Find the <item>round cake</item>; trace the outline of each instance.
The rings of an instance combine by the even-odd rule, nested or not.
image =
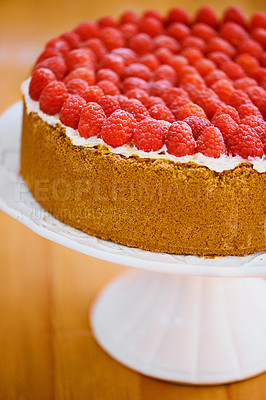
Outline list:
[[[131,11],[124,12],[117,21],[111,17],[103,17],[96,22],[86,21],[78,25],[75,29],[49,41],[35,63],[31,75],[22,85],[24,104],[21,149],[21,174],[31,193],[40,205],[58,219],[91,235],[125,245],[153,251],[210,256],[243,255],[266,250],[266,50],[266,13],[257,11],[248,19],[239,8],[229,7],[220,19],[211,8],[206,6],[199,9],[192,19],[184,9],[172,8],[165,17],[155,10],[148,10],[140,16]]]

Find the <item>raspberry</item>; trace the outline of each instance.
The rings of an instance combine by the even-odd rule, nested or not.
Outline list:
[[[112,27],[104,27],[100,32],[100,38],[105,46],[109,51],[118,48],[124,47],[125,43],[124,38],[122,34],[119,30]]]
[[[86,105],[86,101],[81,97],[77,95],[75,95],[70,97],[64,102],[60,111],[60,113],[59,117],[61,122],[65,125],[70,127],[74,129],[77,129],[80,117],[82,110]]]
[[[59,113],[63,104],[66,100],[68,97],[68,93],[65,85],[63,82],[53,81],[52,80],[42,91],[39,100],[40,109],[45,113],[50,115],[54,115]]]
[[[180,8],[172,8],[169,12],[167,18],[167,25],[168,25],[173,22],[179,22],[188,25],[190,24],[188,13],[184,10]]]
[[[194,36],[197,36],[204,40],[208,41],[209,40],[213,37],[215,37],[217,33],[216,32],[212,27],[205,23],[198,22],[200,23],[196,23],[192,26],[192,30],[191,31]]]
[[[139,21],[139,25],[140,31],[145,33],[152,37],[154,37],[161,34],[163,31],[163,26],[161,22],[161,21],[156,18],[152,17],[144,17]]]
[[[109,27],[116,28],[118,24],[113,17],[109,16],[104,16],[97,20],[99,26],[102,28]]]
[[[171,83],[167,80],[160,80],[158,81],[152,82],[150,86],[150,95],[152,96],[161,97],[166,90],[171,88],[172,87]]]
[[[236,52],[235,48],[229,43],[225,40],[219,37],[213,37],[208,43],[208,52],[220,52],[226,55],[231,58],[235,56]]]
[[[199,106],[195,104],[191,103],[190,103],[181,107],[178,117],[178,119],[183,120],[188,117],[191,116],[196,116],[202,118],[207,118],[205,113],[203,109]]]
[[[137,58],[136,54],[132,49],[126,48],[117,48],[112,51],[112,53],[118,55],[122,57],[126,66],[131,64],[137,62]]]
[[[223,136],[226,145],[229,139],[234,133],[234,132],[238,126],[238,124],[232,119],[230,115],[226,114],[220,114],[215,120],[215,126],[219,129]]]
[[[188,47],[184,49],[183,49],[181,53],[188,61],[190,64],[194,64],[197,60],[199,60],[203,58],[203,54],[202,51],[195,47]]]
[[[111,69],[112,70],[118,74],[120,76],[122,75],[125,67],[125,64],[123,59],[121,56],[114,54],[106,54],[103,58],[101,62],[101,68]]]
[[[36,62],[36,66],[37,65],[46,59],[56,56],[62,56],[59,51],[55,48],[47,48],[41,53]]]
[[[71,50],[72,49],[79,48],[80,44],[80,37],[74,32],[66,32],[61,35],[60,38],[64,39],[68,44]]]
[[[93,39],[89,39],[82,43],[82,48],[87,48],[91,50],[94,54],[98,62],[99,61],[100,61],[106,53],[107,51],[101,40],[97,38],[91,38]]]
[[[181,88],[179,88],[173,87],[169,89],[165,91],[166,92],[162,94],[162,97],[167,106],[171,105],[177,99],[181,97],[188,99],[188,96],[186,92]]]
[[[98,101],[98,103],[102,108],[106,116],[109,117],[112,113],[118,109],[120,109],[120,105],[117,99],[112,96],[108,95],[104,95],[106,96],[102,96]]]
[[[32,75],[29,88],[29,94],[32,99],[36,101],[39,100],[40,95],[43,89],[51,82],[56,80],[54,73],[50,70],[46,68],[39,68],[32,73]]]
[[[159,120],[159,122],[164,133],[164,137],[166,137],[166,136],[171,125],[172,124],[168,122],[163,120]]]
[[[68,73],[64,79],[64,83],[67,84],[70,80],[78,78],[83,80],[87,82],[88,85],[93,85],[95,81],[95,74],[93,69],[86,67],[80,67]]]
[[[161,62],[161,64],[171,64],[171,60],[173,55],[169,49],[162,47],[158,48],[153,52],[153,54],[156,58],[158,62],[158,66]]]
[[[248,21],[242,10],[237,7],[232,6],[230,7],[229,7],[225,10],[223,18],[224,22],[228,21],[232,21],[244,27],[247,27],[248,25]]]
[[[238,53],[247,53],[251,55],[256,58],[260,58],[263,53],[263,47],[257,42],[252,39],[245,39],[239,44],[238,49]]]
[[[75,78],[70,80],[66,83],[66,87],[69,93],[73,95],[82,95],[82,94],[88,87],[88,86],[87,82],[79,78]]]
[[[135,99],[129,99],[124,109],[128,112],[133,115],[136,120],[138,122],[150,116],[146,108],[139,100]]]
[[[98,81],[97,84],[103,91],[105,95],[112,95],[112,96],[120,93],[118,88],[117,87],[114,83],[108,80],[100,80],[102,81]]]
[[[151,79],[152,75],[152,74],[148,67],[139,63],[133,63],[125,68],[124,73],[124,77],[136,77],[146,80],[144,81],[148,81]]]
[[[232,85],[229,80],[225,79],[221,79],[214,83],[211,87],[215,93],[219,96],[220,100],[226,103],[227,103],[230,96],[234,89]]]
[[[119,95],[112,96],[117,99],[121,108],[124,109],[126,108],[128,101],[128,97],[124,95],[121,94],[117,94]]]
[[[175,121],[175,117],[167,106],[162,104],[156,104],[149,108],[149,112],[151,117],[157,120],[164,120],[171,123]]]
[[[238,112],[241,119],[242,119],[248,116],[252,115],[257,116],[262,118],[262,116],[258,108],[252,103],[247,103],[240,105],[240,107],[238,108]]]
[[[83,109],[81,113],[78,128],[79,133],[81,137],[88,138],[94,136],[100,136],[101,131],[104,124],[106,120],[106,116],[102,108],[99,104],[93,102],[89,102]]]
[[[247,34],[244,28],[236,23],[232,22],[226,22],[221,26],[220,30],[220,34],[222,38],[226,40],[232,44],[237,46],[238,45],[246,38],[247,38]]]
[[[233,135],[229,138],[227,146],[229,152],[233,155],[238,155],[245,159],[248,159],[248,157],[262,157],[263,153],[264,153],[263,149],[263,145],[256,131],[252,128],[250,126],[241,124],[236,129]]]
[[[202,77],[203,77],[209,73],[215,70],[216,68],[215,64],[210,60],[206,59],[203,58],[196,61],[194,65],[195,67],[198,71]]]
[[[120,26],[120,31],[122,32],[123,36],[126,41],[127,42],[131,40],[138,32],[138,26],[134,24],[130,23],[125,23]]]
[[[212,124],[216,125],[215,124],[215,121],[218,116],[222,114],[230,115],[230,116],[238,125],[240,122],[240,118],[238,113],[237,110],[233,107],[229,105],[223,104],[225,105],[221,105],[215,113],[212,119]]]
[[[225,79],[227,78],[226,74],[223,71],[216,69],[215,70],[210,72],[204,76],[204,78],[206,85],[210,87],[211,86],[216,82],[220,80]]]
[[[231,59],[226,54],[221,51],[213,51],[208,54],[208,59],[210,59],[212,61],[219,67],[225,62],[229,61]]]
[[[241,121],[242,124],[247,125],[253,128],[258,134],[260,137],[265,131],[266,133],[266,123],[261,116],[250,115],[246,117]]]
[[[188,66],[188,62],[184,56],[180,55],[174,55],[171,60],[171,61],[170,65],[174,68],[177,73],[178,74],[179,74],[183,67],[184,68],[187,64]]]
[[[221,68],[226,74],[230,79],[234,80],[242,78],[246,76],[246,75],[242,67],[236,63],[232,61],[227,61],[229,62],[225,62],[221,67]]]
[[[124,92],[126,92],[132,89],[137,89],[135,88],[141,89],[145,91],[148,91],[148,83],[143,79],[136,77],[129,77],[124,79],[123,86]]]
[[[94,60],[94,56],[93,52],[89,49],[77,49],[71,50],[68,54],[66,58],[66,64],[69,72],[70,71],[71,71],[81,67],[93,68]]]
[[[264,48],[266,48],[266,28],[256,28],[252,30],[251,35],[253,39],[254,40],[258,42]]]
[[[180,48],[180,47],[177,41],[173,38],[169,36],[165,35],[160,35],[155,38],[154,39],[154,43],[153,41],[154,47],[155,49],[162,48],[160,47],[166,48],[172,53],[176,53]]]
[[[196,93],[196,97],[194,100],[205,112],[209,119],[211,119],[212,118],[214,114],[220,106],[221,105],[221,101],[219,99],[212,90],[208,89],[201,89],[203,90],[198,90]]]
[[[196,16],[195,18],[196,22],[200,22],[205,23],[209,25],[215,29],[218,24],[218,19],[215,12],[214,11],[211,7],[207,6],[203,6],[197,11]]]
[[[113,82],[118,88],[120,84],[120,79],[118,75],[113,71],[110,69],[104,68],[98,70],[96,75],[96,79],[97,81],[106,80]]]
[[[266,94],[265,90],[262,88],[258,86],[251,86],[253,87],[248,87],[246,90],[246,92],[253,103],[259,108],[260,108],[260,105],[261,101],[265,98]]]
[[[248,103],[250,102],[249,98],[246,93],[241,90],[235,90],[233,91],[232,91],[228,99],[228,104],[237,109],[243,104]]]
[[[265,83],[266,79],[266,68],[260,67],[259,66],[253,69],[251,74],[253,78],[257,80],[257,81],[262,83],[264,81]]]
[[[104,92],[103,91],[100,87],[96,86],[89,86],[85,92],[81,94],[83,95],[82,96],[86,101],[87,102],[98,102],[101,97],[104,96]]]
[[[236,63],[242,67],[245,72],[249,75],[251,74],[254,69],[260,65],[257,59],[247,53],[242,53],[244,54],[241,54],[235,58]]]
[[[170,127],[167,134],[165,141],[168,153],[180,157],[187,155],[191,155],[195,153],[195,140],[193,136],[192,131],[189,125],[182,121],[175,121]]]
[[[60,56],[55,56],[43,60],[35,66],[34,70],[36,70],[40,68],[46,68],[52,71],[55,75],[58,80],[62,80],[66,73],[67,69],[64,59]]]
[[[169,107],[171,111],[175,117],[177,120],[181,107],[187,104],[191,103],[191,102],[188,98],[181,96],[172,101]]]
[[[157,59],[154,54],[146,54],[142,56],[141,56],[139,60],[140,63],[147,66],[151,71],[154,71],[159,65],[159,63]]]
[[[61,38],[55,38],[53,39],[52,39],[47,43],[45,47],[46,49],[50,48],[54,48],[58,50],[61,55],[64,56],[69,52],[70,48],[69,44],[63,39]]]
[[[129,113],[123,110],[116,110],[107,120],[104,125],[101,134],[102,138],[104,142],[113,147],[121,146],[131,141],[135,127],[136,127],[136,121],[133,116]]]
[[[266,13],[262,11],[257,11],[252,15],[250,24],[252,29],[260,27],[261,28],[265,28],[266,24]]]
[[[140,101],[144,104],[144,102],[148,99],[148,95],[147,92],[141,89],[135,88],[137,89],[132,89],[126,92],[126,95],[129,99],[132,98],[136,99]]]
[[[210,126],[211,124],[209,120],[205,118],[194,116],[189,116],[182,121],[186,123],[190,126],[190,127],[195,140],[197,140],[206,127]]]
[[[199,137],[196,143],[197,147],[197,152],[202,154],[208,157],[218,158],[222,155],[227,153],[226,148],[222,134],[218,128],[213,126],[208,126],[210,127],[205,128],[201,135]]]
[[[94,22],[90,21],[86,21],[81,23],[73,30],[79,36],[82,41],[85,41],[86,39],[95,38],[99,37],[99,29],[98,25]]]
[[[247,77],[243,77],[245,78],[241,78],[234,81],[233,84],[235,89],[239,89],[244,90],[248,87],[252,86],[256,86],[257,84],[257,83],[254,79]]]
[[[135,36],[133,36],[129,42],[129,47],[138,54],[141,55],[151,52],[153,47],[152,38],[151,40],[150,36],[145,33],[140,33]]]
[[[154,78],[153,76],[154,81],[163,80],[167,80],[173,85],[175,85],[177,81],[177,76],[175,70],[171,66],[164,64],[162,65],[160,65],[154,72]]]
[[[207,50],[207,45],[205,41],[199,37],[190,35],[192,36],[188,36],[181,41],[181,46],[183,49],[189,47],[194,47],[198,49],[202,52],[205,53]]]
[[[164,104],[163,100],[159,97],[153,96],[148,96],[150,97],[146,97],[148,98],[142,101],[144,105],[147,109],[149,109],[154,105],[158,104],[162,104],[162,105]]]
[[[135,12],[128,10],[130,11],[125,11],[120,17],[120,23],[123,24],[128,23],[137,24],[139,20],[139,18]]]
[[[144,19],[145,17],[147,18],[149,17],[154,18],[162,22],[164,22],[164,18],[162,16],[160,12],[155,9],[150,9],[146,10],[143,14]]]
[[[158,151],[163,147],[164,141],[165,132],[160,122],[151,118],[145,118],[138,123],[134,132],[133,138],[133,142],[137,149],[148,152],[153,151]]]
[[[182,23],[176,22],[174,22],[167,27],[167,34],[177,40],[181,40],[190,35],[190,30],[188,26]]]

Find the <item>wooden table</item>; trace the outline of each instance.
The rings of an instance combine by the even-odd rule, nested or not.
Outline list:
[[[53,399],[102,400],[178,399],[245,400],[266,400],[266,373],[254,378],[240,383],[213,387],[197,387],[165,383],[142,376],[120,365],[107,355],[95,342],[88,321],[88,313],[92,302],[100,288],[109,280],[124,269],[124,267],[101,261],[79,254],[43,239],[1,212],[0,217],[0,373],[0,400],[49,400]],[[86,18],[96,19],[104,14],[117,15],[127,6],[124,2],[117,0],[110,2],[103,0],[91,1],[48,0],[42,1],[24,0],[2,1],[0,3],[0,113],[20,98],[19,85],[27,74],[31,65],[47,40],[71,28],[77,23]],[[155,7],[164,11],[176,3],[172,1],[140,0],[130,3],[137,12],[149,7]],[[266,9],[264,0],[243,0],[238,2],[248,14],[257,9]],[[194,12],[200,1],[182,0],[179,5],[190,9]],[[223,6],[232,4],[230,0],[226,0],[222,3],[217,1],[216,11],[221,12]]]

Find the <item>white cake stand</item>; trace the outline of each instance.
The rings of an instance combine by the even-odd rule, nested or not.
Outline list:
[[[130,248],[101,240],[74,229],[58,221],[40,207],[32,197],[18,174],[22,104],[16,103],[0,117],[0,209],[18,220],[40,235],[65,246],[97,258],[134,267],[133,271],[122,275],[102,291],[95,303],[91,315],[91,322],[95,337],[102,347],[117,360],[129,367],[146,375],[166,380],[183,382],[193,384],[216,384],[245,379],[266,370],[266,282],[259,277],[266,276],[266,253],[259,253],[251,256],[208,259],[191,256],[181,256],[149,252]]]

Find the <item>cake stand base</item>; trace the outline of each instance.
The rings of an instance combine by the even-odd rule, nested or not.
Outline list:
[[[176,275],[137,270],[122,275],[103,290],[92,309],[91,322],[95,337],[102,347],[113,357],[125,365],[143,374],[160,379],[195,384],[215,384],[241,380],[266,371],[266,281],[258,278],[220,278]]]

